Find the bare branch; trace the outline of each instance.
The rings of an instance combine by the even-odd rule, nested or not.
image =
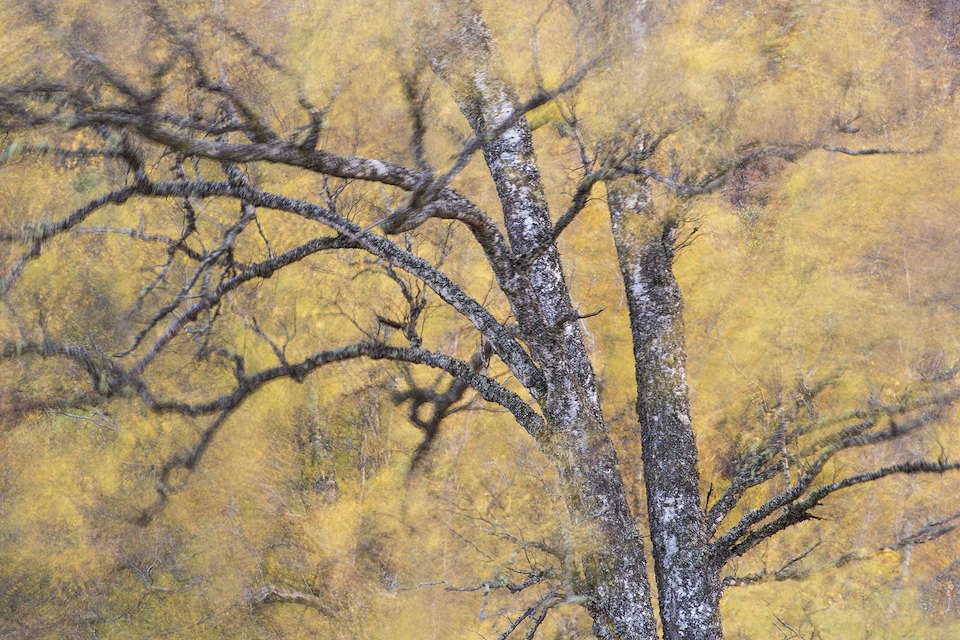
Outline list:
[[[924,150],[892,148],[870,148],[858,149],[815,143],[799,143],[785,142],[773,144],[753,144],[744,146],[738,156],[724,161],[701,177],[681,181],[671,176],[665,176],[652,169],[644,166],[625,164],[618,167],[622,172],[648,178],[660,183],[678,196],[690,197],[712,193],[725,185],[728,178],[736,171],[762,158],[779,158],[789,162],[794,162],[809,152],[820,150],[854,156],[878,155],[885,154],[897,155],[926,153]]]
[[[257,207],[289,212],[325,224],[353,243],[376,256],[393,264],[421,280],[476,327],[493,346],[497,353],[525,387],[539,393],[542,389],[542,375],[526,353],[504,327],[481,305],[470,297],[444,274],[419,257],[401,248],[394,243],[316,205],[245,187],[221,182],[202,182],[183,183],[173,182],[151,183],[148,195],[164,197],[189,195],[196,198],[231,197],[246,201]],[[164,334],[151,351],[155,352],[171,339],[185,322],[177,320]],[[212,305],[211,299],[204,299],[194,304],[182,317],[193,316]],[[263,277],[258,273],[250,272],[226,281],[221,287],[234,288],[240,284],[239,278]],[[137,367],[141,371],[152,358],[152,356]],[[260,264],[257,269],[265,269],[268,262]]]
[[[749,489],[768,482],[784,472],[792,459],[796,467],[804,469],[795,487],[786,486],[785,491],[745,516],[738,525],[752,526],[807,492],[832,458],[847,450],[873,445],[905,437],[942,418],[946,410],[960,399],[960,389],[950,389],[936,393],[909,396],[896,405],[884,405],[872,399],[866,406],[825,419],[813,419],[792,424],[789,430],[781,434],[775,427],[763,443],[744,457],[731,484],[708,512],[707,519],[711,531],[715,531]],[[781,420],[793,422],[802,407],[807,407],[811,399],[831,382],[827,379],[811,388],[801,384],[800,395],[792,407],[777,409]],[[786,455],[782,440],[789,438],[791,442],[835,425],[838,430],[805,445],[792,454]],[[952,378],[950,373],[941,382]]]
[[[77,234],[85,234],[120,235],[147,242],[153,242],[166,245],[176,251],[182,252],[193,261],[203,261],[203,255],[184,244],[183,239],[157,234],[152,234],[138,229],[100,226],[93,225],[84,227],[75,227],[70,231]]]
[[[773,572],[764,571],[746,576],[726,576],[722,581],[725,588],[733,586],[744,586],[771,581],[780,581],[796,579],[802,574],[806,576],[806,571],[794,567],[800,563],[816,550],[822,542],[818,542],[807,549],[802,553],[794,557]]]
[[[555,590],[546,594],[515,618],[501,634],[497,636],[497,640],[504,640],[512,634],[523,621],[537,613],[543,607],[545,616],[545,610],[554,604],[558,604],[558,594]],[[538,620],[536,616],[533,620],[533,631],[535,632],[542,619]]]
[[[83,92],[79,89],[69,89],[59,85],[40,84],[35,86],[14,87],[0,90],[0,120],[6,129],[33,128],[46,124],[55,124],[69,129],[107,127],[131,131],[184,157],[196,157],[238,164],[261,161],[301,168],[333,177],[370,182],[377,182],[409,191],[423,187],[420,174],[395,163],[350,156],[342,156],[311,148],[264,133],[251,133],[254,142],[238,143],[208,138],[212,133],[249,129],[246,125],[233,123],[202,126],[192,119],[128,105],[81,105],[68,115],[56,113],[48,116],[33,114],[18,104],[25,98],[45,96],[55,89],[65,91],[72,97]],[[509,283],[513,275],[510,252],[495,222],[461,194],[445,186],[433,188],[429,202],[424,201],[424,216],[459,221],[468,227],[487,255],[499,281]],[[193,130],[204,137],[195,137],[188,133]]]
[[[722,580],[725,587],[746,586],[759,583],[803,580],[817,573],[828,570],[870,560],[887,551],[897,551],[936,540],[956,530],[960,525],[960,514],[955,514],[925,524],[912,534],[906,535],[892,542],[873,549],[859,549],[849,552],[816,567],[802,567],[798,565],[820,546],[820,541],[801,554],[795,557],[776,570],[771,572],[765,570],[758,573],[741,576],[729,575]]]
[[[269,604],[295,604],[314,609],[326,618],[336,618],[337,610],[314,593],[301,591],[274,584],[268,584],[249,594],[247,601],[254,606]]]
[[[742,555],[764,540],[797,523],[816,518],[810,513],[828,495],[853,486],[870,483],[894,475],[911,475],[931,473],[942,474],[946,472],[960,469],[960,464],[943,461],[934,462],[921,460],[894,465],[849,477],[826,485],[812,491],[801,499],[778,499],[770,502],[783,502],[784,513],[761,527],[754,529],[744,523],[755,521],[754,514],[766,510],[762,508],[750,513],[736,526],[712,545],[715,558],[721,564],[730,558]],[[783,495],[792,496],[796,489]],[[740,542],[733,542],[741,538]]]
[[[0,284],[0,294],[7,293],[29,261],[39,256],[44,242],[57,235],[81,223],[96,211],[108,205],[121,205],[138,192],[137,186],[129,186],[111,192],[96,199],[77,209],[67,217],[55,223],[38,223],[32,228],[27,229],[25,234],[8,233],[0,234],[0,242],[8,242],[25,239],[32,243],[32,248],[23,254],[10,273]]]
[[[503,577],[474,584],[468,585],[451,585],[445,581],[431,584],[444,585],[444,590],[449,591],[460,592],[487,591],[499,589],[504,589],[514,594],[553,578],[556,577],[552,567],[546,567],[531,573],[527,578],[520,582],[511,582]]]

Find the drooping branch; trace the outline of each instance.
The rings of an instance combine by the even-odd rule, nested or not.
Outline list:
[[[500,404],[512,412],[520,424],[536,436],[542,429],[542,419],[520,398],[480,372],[474,363],[468,364],[450,357],[414,348],[404,349],[389,347],[380,343],[359,343],[351,346],[316,354],[298,364],[292,365],[285,363],[250,376],[243,375],[242,366],[238,368],[238,386],[233,392],[203,403],[190,404],[160,400],[153,397],[142,382],[134,383],[148,407],[155,411],[197,416],[219,411],[218,416],[202,433],[199,441],[192,449],[167,461],[162,468],[158,484],[158,500],[142,512],[138,521],[142,524],[149,522],[163,507],[168,499],[171,488],[167,480],[176,469],[193,470],[230,414],[265,384],[281,378],[289,378],[299,382],[312,372],[327,364],[363,357],[374,360],[384,359],[439,368],[455,377],[450,389],[457,389],[453,395],[449,391],[434,399],[437,407],[432,418],[437,424],[447,415],[447,402],[454,395],[462,396],[467,387],[472,387],[486,400]],[[418,458],[424,455],[436,430],[418,448],[411,471],[415,468]]]
[[[287,141],[276,135],[225,80],[212,81],[190,36],[178,31],[158,3],[151,3],[150,14],[160,24],[172,47],[173,57],[155,69],[153,90],[140,90],[131,85],[130,80],[110,70],[103,59],[76,52],[100,79],[117,89],[125,99],[116,104],[93,102],[82,90],[67,83],[47,83],[0,90],[0,118],[11,128],[48,127],[110,129],[134,134],[146,142],[177,153],[177,158],[203,158],[220,161],[228,173],[237,163],[259,161],[288,165],[346,179],[372,181],[413,191],[420,182],[418,174],[394,163],[332,154]],[[355,244],[390,262],[403,254],[403,268],[429,278],[444,300],[452,302],[474,322],[519,379],[529,389],[542,393],[539,373],[523,349],[479,305],[436,270],[387,241],[329,212],[325,223],[335,222],[350,240],[342,241],[341,249],[360,236],[367,241]],[[186,309],[179,308],[199,279],[209,280],[209,267],[232,249],[228,241],[218,250],[207,253],[178,295],[151,318],[125,353],[135,350],[159,322],[176,311],[176,320],[167,327],[132,370],[139,375],[186,324],[209,310],[216,310],[222,296],[250,279],[266,277],[286,262],[283,258],[302,259],[291,251],[274,263],[257,265],[221,282]],[[495,223],[465,198],[443,185],[436,185],[430,202],[424,204],[430,216],[464,221],[484,249],[493,272],[506,292],[516,287],[510,253]],[[175,56],[186,56],[197,76],[196,90],[226,97],[228,118],[207,125],[197,118],[159,112],[156,104],[166,90],[160,81]],[[145,181],[141,161],[123,156],[139,178],[134,190],[138,195],[153,197],[182,197],[188,205],[190,199],[216,196],[237,197],[245,207],[261,206],[302,213],[305,206],[314,220],[321,209],[293,201],[268,197],[254,202],[245,196],[252,185],[231,177],[228,183],[188,183],[180,172],[179,184]],[[50,94],[56,94],[73,109],[43,109]],[[225,134],[239,130],[249,137],[248,143],[230,142]],[[36,243],[9,279],[13,281],[27,260],[40,253]],[[333,247],[301,247],[306,254]],[[535,106],[547,98],[537,95],[530,104]],[[241,34],[232,33],[249,47],[251,43]],[[155,282],[164,278],[170,260]],[[50,235],[44,230],[39,243]]]
[[[136,183],[111,199],[124,201],[131,196],[181,199],[192,220],[192,200],[217,197],[239,199],[242,216],[227,230],[219,247],[199,253],[183,250],[198,263],[177,294],[154,314],[120,357],[136,352],[158,326],[172,318],[133,366],[124,371],[114,365],[116,383],[135,387],[151,410],[196,416],[218,413],[194,449],[169,461],[160,475],[163,488],[172,469],[192,469],[231,412],[262,385],[285,376],[298,380],[326,363],[357,357],[394,358],[383,351],[387,345],[368,343],[317,354],[294,366],[281,358],[280,366],[248,375],[242,356],[203,345],[201,355],[216,355],[234,363],[235,390],[206,402],[169,401],[154,397],[141,376],[171,341],[205,312],[215,316],[224,297],[245,283],[270,277],[276,271],[323,250],[361,249],[418,277],[472,321],[524,385],[541,395],[540,373],[527,354],[485,309],[439,271],[412,253],[322,207],[258,191],[236,168],[239,161],[281,163],[347,179],[379,182],[405,189],[414,188],[416,175],[399,165],[358,158],[340,157],[281,138],[225,80],[212,81],[190,41],[171,37],[184,55],[194,63],[198,89],[224,98],[219,107],[227,116],[212,123],[155,110],[164,89],[159,84],[152,93],[134,88],[128,79],[112,72],[102,59],[78,54],[97,75],[124,96],[118,104],[95,104],[78,88],[62,93],[73,109],[32,112],[28,101],[38,95],[31,87],[0,96],[2,119],[13,128],[51,127],[121,132],[124,149],[116,154],[136,176]],[[284,253],[251,265],[238,264],[233,255],[234,242],[248,224],[256,222],[255,207],[291,212],[328,225],[338,236],[317,238]],[[512,259],[496,225],[466,199],[442,185],[429,205],[432,216],[464,221],[483,246],[493,270],[505,291],[514,286]],[[453,374],[458,398],[469,385],[486,387],[481,396],[498,395],[499,385],[470,366],[440,354],[419,351],[417,344],[398,359],[442,368]],[[142,144],[159,146],[164,153],[175,152],[178,180],[170,182],[148,180],[140,154],[128,151],[131,134]],[[188,181],[181,166],[187,158],[219,160],[228,178],[227,182]],[[95,201],[59,225],[39,228],[35,245],[23,262],[38,254],[44,242],[79,223],[106,202]],[[517,396],[510,401],[531,433],[541,430],[542,419]],[[160,282],[194,226],[189,220],[181,237],[164,241],[172,251],[161,273],[148,290]],[[151,240],[162,236],[135,231],[125,234],[135,239]],[[251,142],[230,142],[229,132],[242,132]],[[219,278],[211,278],[214,268],[225,265]],[[27,97],[22,106],[10,97]],[[10,283],[24,267],[16,267]]]

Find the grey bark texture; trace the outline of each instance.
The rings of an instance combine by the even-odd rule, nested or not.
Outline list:
[[[767,157],[790,160],[821,151],[852,156],[913,153],[917,150],[874,147],[854,149],[819,140],[747,145],[707,172],[661,174],[654,154],[667,133],[644,132],[642,118],[631,118],[630,139],[587,149],[572,109],[563,117],[579,148],[583,174],[567,210],[552,221],[525,113],[571,91],[600,60],[611,65],[619,50],[637,56],[646,30],[673,2],[649,5],[642,0],[566,0],[577,20],[579,44],[589,43],[599,56],[549,92],[542,86],[524,103],[506,80],[489,31],[474,0],[435,2],[422,18],[421,54],[450,92],[473,131],[450,170],[438,177],[428,163],[420,69],[403,83],[412,112],[414,169],[395,162],[333,153],[318,138],[322,112],[299,97],[310,122],[292,134],[273,128],[224,80],[214,82],[204,69],[202,49],[154,2],[146,13],[169,37],[171,52],[190,62],[186,88],[197,95],[197,112],[186,115],[156,111],[178,85],[164,62],[152,69],[152,85],[140,89],[111,71],[105,61],[71,53],[79,65],[63,78],[0,87],[0,126],[9,133],[87,131],[104,146],[51,151],[49,145],[8,146],[3,154],[117,162],[117,185],[59,219],[0,232],[0,246],[18,251],[0,280],[0,294],[7,295],[46,245],[77,231],[107,231],[168,245],[169,259],[145,289],[164,303],[140,318],[144,327],[123,337],[122,351],[111,353],[22,327],[18,338],[0,340],[0,363],[26,357],[68,360],[85,373],[93,390],[82,401],[132,392],[152,412],[211,419],[194,446],[169,459],[158,473],[157,500],[137,522],[146,525],[176,489],[167,481],[173,472],[194,470],[222,426],[245,400],[279,379],[301,380],[327,366],[360,358],[434,368],[454,378],[442,392],[413,385],[393,398],[410,404],[411,420],[426,433],[414,462],[432,443],[444,417],[455,410],[468,389],[509,411],[557,470],[570,525],[569,548],[546,550],[563,565],[539,571],[524,588],[561,575],[563,581],[511,622],[502,639],[524,624],[531,639],[551,607],[574,601],[586,607],[601,640],[658,640],[644,544],[602,408],[593,367],[556,242],[585,208],[597,183],[604,182],[633,341],[643,473],[662,634],[666,640],[720,640],[722,631],[719,603],[723,587],[805,574],[791,568],[806,552],[774,572],[719,578],[722,565],[805,519],[824,499],[841,490],[893,476],[960,470],[946,458],[911,460],[823,482],[834,457],[844,451],[891,442],[943,418],[960,397],[957,387],[928,389],[892,405],[869,402],[828,422],[836,429],[818,436],[811,425],[782,414],[768,440],[744,452],[722,494],[704,514],[686,378],[682,295],[672,269],[679,221],[653,207],[650,184],[684,199],[717,191],[735,172]],[[416,322],[424,301],[403,290],[411,308],[403,322],[378,314],[377,323],[402,332],[408,346],[397,346],[378,330],[359,342],[318,350],[293,361],[255,323],[252,329],[274,349],[276,364],[256,368],[239,353],[217,346],[214,325],[219,309],[288,266],[318,255],[357,251],[385,269],[403,289],[406,277],[472,324],[480,338],[479,351],[469,361],[425,347]],[[411,245],[388,236],[412,231],[434,218],[463,224],[480,247],[518,325],[509,325]],[[367,226],[341,214],[332,194],[321,204],[264,190],[239,167],[258,162],[403,191],[405,205]],[[157,363],[187,335],[197,344],[196,360],[228,364],[234,379],[226,390],[169,397],[149,381]],[[282,213],[319,225],[322,233],[274,256],[261,229],[268,257],[241,263],[233,250],[240,236],[259,228],[258,210]],[[179,203],[184,223],[179,237],[137,229],[89,227],[95,215],[138,199]],[[453,180],[481,152],[499,196],[503,226],[458,190]],[[195,204],[214,200],[240,204],[241,218],[210,243],[188,241],[197,232]],[[267,584],[249,595],[251,604],[294,603],[333,615],[318,595]],[[729,523],[746,494],[782,477],[782,490]],[[183,168],[199,160],[221,166],[224,175],[210,178]],[[486,370],[493,355],[510,373],[508,386]],[[924,541],[952,530],[954,517],[934,523]],[[798,387],[803,406],[827,385]],[[172,283],[178,257],[185,263],[183,284]],[[170,179],[160,158],[175,158],[175,179]],[[957,366],[936,377],[944,385],[960,373]],[[90,83],[113,87],[92,97]]]
[[[656,638],[643,545],[634,516],[630,511],[614,447],[602,414],[596,382],[560,262],[558,250],[553,245],[516,276],[521,281],[507,294],[533,357],[544,373],[546,388],[540,400],[548,424],[537,443],[559,471],[571,523],[575,530],[588,530],[593,543],[577,550],[580,573],[577,589],[588,598],[586,605],[594,620],[594,631],[599,638],[624,640]],[[496,69],[490,34],[469,1],[450,5],[457,28],[452,41],[433,43],[427,55],[436,72],[445,80],[476,135],[481,136],[512,114],[520,102]],[[514,253],[520,255],[549,242],[552,226],[527,120],[522,117],[497,138],[483,143],[482,151],[502,204],[507,235]]]
[[[642,179],[624,178],[608,185],[608,205],[618,260],[624,282],[633,342],[638,399],[636,408],[641,430],[643,469],[663,631],[667,640],[709,640],[722,638],[719,604],[722,587],[708,549],[709,535],[700,503],[698,455],[690,414],[686,376],[682,294],[672,270],[674,222],[655,213],[649,187]]]

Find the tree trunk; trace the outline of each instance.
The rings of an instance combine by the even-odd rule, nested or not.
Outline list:
[[[606,640],[656,640],[657,636],[642,540],[633,515],[629,509],[614,447],[603,424],[584,416],[585,420],[574,424],[552,424],[549,440],[538,443],[546,455],[557,466],[575,541],[573,550],[578,574],[572,583],[577,595],[586,596],[585,606],[593,619],[593,630],[597,637]]]
[[[722,637],[719,601],[722,590],[718,573],[706,552],[708,536],[700,501],[697,445],[690,418],[686,377],[682,296],[672,269],[675,222],[654,213],[648,185],[638,179],[625,178],[608,185],[608,201],[619,264],[624,281],[634,348],[637,391],[637,412],[641,428],[643,469],[663,631],[665,640],[714,640]]]
[[[546,392],[538,398],[548,426],[537,443],[558,470],[569,516],[578,544],[574,544],[576,575],[571,586],[586,599],[585,605],[593,618],[595,635],[605,640],[656,640],[657,636],[641,535],[629,507],[615,451],[603,418],[594,373],[584,343],[556,247],[551,247],[522,272],[506,293],[532,355],[546,378]],[[431,65],[448,86],[475,133],[481,137],[519,107],[517,97],[496,68],[490,34],[471,1],[463,0],[443,6],[454,29],[433,29],[433,33],[454,33],[450,41],[426,41]],[[481,145],[485,160],[498,191],[509,241],[517,256],[548,242],[552,226],[527,119],[522,117],[500,136]]]

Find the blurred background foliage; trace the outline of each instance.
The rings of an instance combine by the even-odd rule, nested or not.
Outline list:
[[[0,368],[0,634],[5,638],[461,638],[496,635],[523,602],[507,593],[447,589],[511,577],[510,566],[537,566],[542,551],[578,534],[566,528],[552,472],[511,418],[477,406],[449,420],[426,469],[407,479],[407,467],[420,435],[389,399],[401,371],[390,365],[342,364],[300,383],[277,381],[232,416],[205,459],[150,525],[134,524],[138,512],[154,498],[157,469],[200,437],[203,422],[149,414],[130,398],[90,402],[86,378],[66,365],[19,359]],[[959,356],[960,282],[956,270],[960,242],[956,11],[948,1],[688,0],[653,8],[643,37],[622,44],[571,96],[586,136],[601,141],[635,122],[649,131],[672,132],[664,143],[685,174],[705,173],[745,143],[823,139],[839,145],[924,149],[920,155],[859,157],[813,152],[792,163],[774,159],[743,171],[719,194],[683,202],[657,190],[657,206],[681,215],[695,239],[676,259],[685,296],[691,391],[703,467],[704,494],[724,488],[732,461],[770,429],[773,399],[831,380],[808,409],[826,417],[880,398],[900,398],[955,364]],[[731,588],[723,600],[728,638],[945,638],[960,635],[960,538],[949,534],[927,545],[882,549],[956,510],[960,479],[902,477],[836,496],[808,522],[737,563],[738,574],[772,570],[819,541],[807,578]],[[215,27],[225,18],[287,64],[317,104],[334,99],[321,142],[323,148],[410,163],[408,111],[398,78],[416,63],[415,35],[430,2],[211,1],[164,3],[183,25],[202,30],[205,54],[284,132],[297,128],[295,81],[266,72]],[[120,351],[138,329],[134,302],[166,252],[121,235],[77,232],[48,245],[8,296],[0,321],[4,335],[14,335],[13,314],[106,353]],[[299,355],[352,340],[384,310],[403,303],[393,282],[368,265],[322,256],[288,268],[241,298],[218,326],[218,338],[254,363],[269,364],[271,351],[248,330],[251,318]],[[644,518],[628,324],[606,213],[598,196],[560,243],[577,305],[605,311],[584,321],[637,515]],[[47,19],[38,21],[27,2],[5,1],[0,18],[0,82],[9,83],[70,66],[61,45],[78,38],[134,78],[164,47],[134,3],[64,1],[45,4]],[[503,62],[522,95],[565,78],[575,66],[576,28],[561,2],[482,2]],[[0,186],[0,227],[28,231],[31,221],[55,219],[113,183],[108,165],[50,165],[28,155],[6,161]],[[553,211],[568,202],[578,158],[557,114],[548,109],[530,115]],[[481,256],[462,231],[435,225],[421,240],[425,254],[452,247],[445,267],[473,294],[506,315]],[[444,167],[469,133],[440,81],[430,82],[428,156]],[[954,419],[886,449],[847,453],[837,470],[882,464],[904,452],[960,454]],[[163,357],[150,380],[173,393],[208,392],[228,375],[175,351]],[[147,201],[101,212],[96,225],[178,231],[180,213]],[[313,175],[257,166],[256,181],[294,197],[319,200],[330,186]],[[469,354],[476,346],[454,314],[431,304],[423,327],[429,340]],[[266,212],[259,219],[276,253],[314,231],[306,222]],[[318,594],[331,610],[257,602],[258,588],[275,583]],[[496,216],[497,197],[481,163],[474,161],[455,184]],[[547,620],[543,638],[588,637],[588,618],[571,605]],[[396,196],[351,184],[342,199],[363,223],[377,220],[377,204]],[[211,201],[201,205],[200,226],[213,237],[234,214]],[[238,250],[261,257],[266,247],[250,239]],[[60,143],[81,147],[83,135],[66,133]],[[855,554],[839,568],[831,559]]]

